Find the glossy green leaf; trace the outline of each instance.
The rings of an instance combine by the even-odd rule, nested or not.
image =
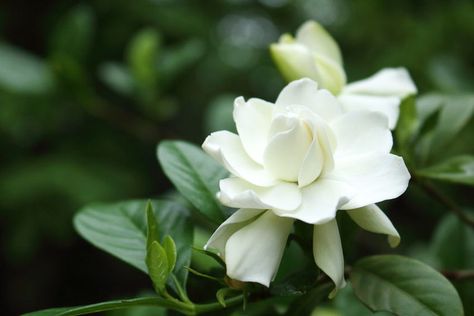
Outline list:
[[[227,175],[227,171],[195,145],[180,141],[163,141],[158,147],[158,158],[162,167],[164,172],[182,195],[207,218],[216,224],[220,223],[224,218],[222,210],[220,205],[216,198],[216,194],[218,190],[218,182]]]
[[[74,219],[75,228],[83,237],[94,245],[128,263],[146,273],[148,270],[145,263],[147,227],[146,220],[146,211],[147,200],[134,200],[109,204],[97,204],[86,207],[77,214]],[[154,213],[160,228],[160,237],[167,235],[173,236],[177,250],[177,260],[175,273],[181,284],[185,284],[189,272],[184,267],[189,266],[191,257],[191,247],[193,238],[192,227],[187,209],[175,202],[158,200],[152,200],[151,203],[153,207]]]
[[[54,86],[54,79],[53,74],[48,66],[44,61],[37,57],[17,48],[8,45],[4,43],[0,43],[0,87],[16,93],[38,94],[42,94],[50,92]]]
[[[454,157],[435,165],[418,171],[418,175],[428,178],[444,181],[469,185],[474,185],[474,156],[457,156],[459,157]]]
[[[388,311],[398,315],[438,315],[442,316],[463,315],[463,307],[457,291],[448,280],[434,269],[416,260],[396,255],[382,255],[363,258],[354,265],[350,278],[355,293],[359,299],[373,311]]]
[[[172,236],[166,235],[163,239],[162,245],[167,257],[168,261],[168,271],[169,273],[173,271],[176,263],[177,256],[176,245],[174,241],[171,237]]]
[[[82,306],[70,307],[55,308],[23,314],[26,316],[64,316],[83,315],[97,313],[106,311],[124,309],[139,306],[152,306],[169,308],[185,313],[193,312],[193,307],[188,305],[164,299],[160,297],[144,297],[142,298],[126,299],[104,302]]]
[[[166,252],[162,246],[155,240],[150,245],[148,248],[146,258],[146,263],[149,275],[153,283],[154,287],[157,292],[161,294],[166,286],[166,282],[170,272],[169,269],[169,265]]]

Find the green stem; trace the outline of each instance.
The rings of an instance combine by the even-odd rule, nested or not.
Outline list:
[[[223,307],[220,303],[216,302],[216,303],[202,304],[198,304],[194,305],[196,313],[203,313],[223,309]],[[226,306],[227,307],[235,305],[243,301],[244,296],[243,295],[239,295],[225,300]]]
[[[186,292],[180,284],[175,275],[173,273],[170,275],[175,285],[176,289],[178,293],[177,293],[181,299],[183,301],[187,303],[192,303],[188,296]]]
[[[441,191],[439,190],[433,185],[429,181],[421,179],[415,176],[414,179],[425,192],[440,203],[447,207],[450,211],[454,213],[459,219],[469,225],[474,227],[474,219],[468,214],[463,211],[457,204]]]

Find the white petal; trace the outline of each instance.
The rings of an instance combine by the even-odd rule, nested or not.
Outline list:
[[[388,241],[391,247],[396,247],[400,242],[400,236],[388,217],[385,214],[377,205],[373,204],[360,208],[346,211],[350,217],[362,228],[371,232],[383,234],[388,234]]]
[[[399,97],[393,96],[382,96],[364,95],[360,95],[348,93],[343,92],[343,93],[339,95],[338,99],[346,112],[355,111],[371,111],[378,112],[384,114],[388,118],[389,128],[394,129],[396,125],[398,119],[399,113],[399,106],[401,101]]]
[[[246,102],[241,96],[235,100],[234,105],[233,117],[236,124],[237,130],[243,145],[248,155],[255,161],[261,164],[263,163],[263,152],[266,145],[268,132],[269,130],[272,118],[273,104],[259,99],[250,99]]]
[[[279,217],[275,215],[270,211],[267,211],[254,221],[234,233],[228,240],[226,246],[226,259],[227,275],[233,279],[248,282],[256,282],[268,286],[276,274],[285,248],[288,236],[292,228],[293,220]]]
[[[328,90],[335,95],[339,94],[346,84],[347,78],[344,70],[342,66],[332,60],[320,55],[315,56],[316,67],[318,71],[320,78],[319,82],[321,87]]]
[[[239,209],[228,218],[225,222],[220,225],[210,238],[204,247],[205,250],[210,248],[218,250],[218,254],[225,260],[225,246],[230,236],[238,230],[243,227],[249,223],[264,211],[263,210],[249,209]]]
[[[335,177],[348,183],[354,191],[354,195],[347,204],[344,205],[340,208],[347,210],[361,207],[382,201],[395,198],[402,194],[408,186],[410,175],[406,167],[402,158],[391,154],[371,154],[343,160],[336,160],[336,165],[334,171]]]
[[[396,96],[402,98],[417,92],[417,89],[412,80],[408,72],[405,68],[386,68],[379,71],[367,79],[357,81],[347,85],[344,89],[344,93],[359,94],[363,94],[385,96]]]
[[[323,178],[319,178],[313,183],[301,189],[302,195],[302,201],[301,206],[294,211],[286,211],[275,209],[274,212],[280,216],[294,218],[312,224],[321,224],[330,221],[335,217],[337,209],[348,201],[351,195],[350,188],[349,186],[342,182]]]
[[[339,64],[342,64],[342,59],[339,47],[335,40],[331,36],[320,24],[314,21],[307,21],[297,30],[296,37],[296,41],[302,43],[315,53],[320,54],[328,58],[333,60]]]
[[[247,154],[243,147],[240,139],[237,135],[227,131],[218,131],[208,136],[202,146],[205,151],[230,171],[234,175],[242,178],[256,185],[267,186],[273,185],[278,182],[273,176],[266,171],[264,169],[261,165],[252,160]]]
[[[298,176],[298,186],[303,187],[313,182],[321,173],[323,169],[324,165],[324,153],[320,143],[317,135],[314,134],[317,132],[313,132],[313,138],[305,157],[301,166]]]
[[[331,123],[331,128],[336,137],[337,143],[337,148],[335,154],[335,160],[339,157],[346,158],[349,156],[360,155],[372,153],[389,153],[392,147],[393,143],[392,135],[388,127],[388,119],[382,114],[374,112],[362,111],[348,112]]]
[[[270,187],[261,187],[253,185],[237,177],[220,180],[220,191],[218,195],[220,202],[228,207],[245,208],[270,209],[295,210],[301,203],[301,194],[296,184],[286,182],[282,182]]]
[[[335,97],[331,95],[331,93],[325,90],[318,90],[318,86],[316,82],[307,78],[297,80],[290,83],[281,91],[275,103],[276,111],[286,111],[284,110],[298,105],[307,107],[314,113],[320,116],[326,121],[330,121],[343,113],[342,107]]]
[[[279,179],[292,182],[297,181],[300,168],[312,141],[312,136],[307,127],[303,124],[301,120],[294,116],[280,115],[273,119],[272,125],[270,129],[268,144],[264,152],[264,167],[273,175]]]
[[[329,295],[330,298],[334,297],[339,288],[343,288],[346,284],[344,277],[344,259],[339,232],[336,220],[334,219],[324,224],[318,225],[314,225],[313,242],[313,253],[316,264],[324,273],[330,277],[335,284],[335,288]]]
[[[284,77],[289,82],[302,78],[307,77],[317,81],[321,79],[318,72],[313,55],[309,50],[309,49],[302,45],[297,43],[281,43],[271,45],[270,50],[273,60]]]

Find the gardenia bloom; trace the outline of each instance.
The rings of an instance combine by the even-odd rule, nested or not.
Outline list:
[[[318,82],[321,87],[327,89],[337,96],[345,111],[360,110],[380,111],[388,117],[390,130],[394,128],[397,122],[399,114],[399,106],[402,99],[418,91],[405,68],[389,68],[383,69],[367,79],[351,83],[346,85],[346,75],[344,71],[342,59],[338,45],[321,25],[313,21],[308,21],[299,28],[294,39],[290,34],[285,34],[280,37],[279,43],[275,43],[270,46],[272,56],[280,71],[287,80],[291,81],[306,77],[310,78]]]
[[[206,248],[216,248],[226,263],[228,276],[241,281],[261,283],[267,287],[276,274],[294,219],[314,225],[313,251],[316,264],[334,281],[337,289],[345,285],[343,255],[335,216],[337,210],[347,210],[352,219],[366,230],[389,235],[389,243],[395,247],[399,241],[399,235],[387,217],[374,203],[397,197],[406,190],[410,176],[401,157],[390,154],[392,146],[392,137],[386,117],[377,112],[365,111],[344,112],[342,106],[328,90],[318,90],[317,83],[309,79],[302,79],[291,83],[284,88],[274,104],[255,98],[245,101],[241,96],[235,100],[233,116],[239,135],[226,131],[218,131],[207,137],[203,144],[203,149],[228,170],[232,176],[220,181],[219,199],[226,206],[240,208],[220,226],[207,243]]]

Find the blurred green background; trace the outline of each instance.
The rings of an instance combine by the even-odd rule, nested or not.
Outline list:
[[[90,202],[154,197],[172,188],[156,162],[156,144],[163,139],[184,139],[200,144],[209,131],[231,127],[232,99],[238,95],[274,100],[284,84],[269,56],[268,45],[285,32],[294,33],[299,25],[310,18],[325,25],[341,45],[349,81],[366,77],[383,67],[406,65],[421,92],[438,91],[450,93],[474,91],[474,3],[470,0],[447,1],[309,0],[258,0],[197,1],[145,0],[46,1],[4,0],[0,5],[0,305],[5,316],[47,307],[85,304],[112,298],[132,296],[149,287],[147,278],[114,258],[95,249],[80,238],[73,230],[71,219],[76,210]],[[395,204],[404,211],[389,213],[402,235],[405,248],[417,244],[419,248],[401,250],[420,257],[444,211],[414,190]],[[461,200],[467,189],[461,187],[456,190]]]

